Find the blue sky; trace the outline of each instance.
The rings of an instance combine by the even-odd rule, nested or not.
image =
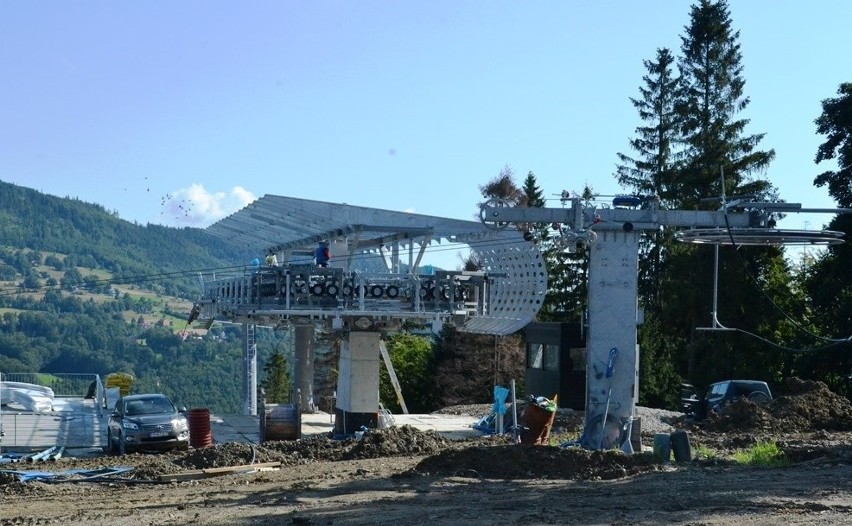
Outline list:
[[[691,3],[686,1],[325,1],[36,2],[0,0],[0,180],[100,204],[131,222],[205,226],[265,193],[473,220],[481,187],[508,165],[520,182],[532,170],[552,207],[563,190],[580,192],[587,183],[600,194],[622,193],[613,177],[618,151],[629,153],[628,141],[641,123],[628,97],[637,97],[646,59],[653,59],[658,47],[669,47],[677,56]],[[820,100],[835,96],[839,84],[850,79],[852,1],[731,0],[733,26],[740,31],[748,109],[739,116],[750,119],[749,133],[766,133],[762,149],[774,148],[777,156],[766,174],[785,199],[813,207],[834,207],[825,190],[812,187],[814,175],[837,166],[812,162],[821,140],[813,121],[821,112]],[[798,214],[779,223],[782,228],[820,227],[830,216]]]

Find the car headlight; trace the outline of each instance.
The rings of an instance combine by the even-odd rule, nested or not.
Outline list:
[[[188,423],[186,419],[184,418],[176,418],[171,421],[172,426],[176,430],[184,430],[188,428]]]
[[[135,423],[130,421],[123,421],[122,423],[122,427],[126,429],[130,429],[135,430],[139,429],[139,425]]]

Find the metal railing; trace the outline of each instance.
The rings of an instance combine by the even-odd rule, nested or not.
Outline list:
[[[51,389],[55,397],[69,397],[82,398],[91,395],[97,397],[98,385],[103,389],[99,375],[90,373],[0,373],[0,382],[18,382],[43,386]],[[91,389],[94,383],[95,388]]]

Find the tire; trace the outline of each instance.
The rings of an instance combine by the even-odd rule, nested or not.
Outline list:
[[[670,434],[671,448],[676,462],[691,462],[691,449],[688,436],[686,431],[680,430]]]
[[[120,431],[118,437],[117,454],[123,456],[127,454],[127,450],[126,445],[121,432]]]
[[[108,429],[107,439],[107,443],[105,449],[108,454],[115,454],[116,451],[111,431],[112,430]]]

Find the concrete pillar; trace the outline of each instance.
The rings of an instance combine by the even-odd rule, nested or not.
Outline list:
[[[380,336],[380,332],[352,331],[342,345],[340,356],[335,414],[335,434],[352,434],[362,427],[376,428],[378,424]]]
[[[303,413],[315,413],[317,409],[313,395],[314,361],[315,348],[314,333],[315,328],[313,324],[296,324],[294,328],[294,378],[293,387],[299,395],[299,399],[294,401],[299,404]]]
[[[638,232],[602,231],[590,246],[588,325],[586,415],[581,442],[585,448],[604,449],[620,447],[629,438],[623,431],[634,411],[635,397],[638,391],[637,304],[638,282]]]

